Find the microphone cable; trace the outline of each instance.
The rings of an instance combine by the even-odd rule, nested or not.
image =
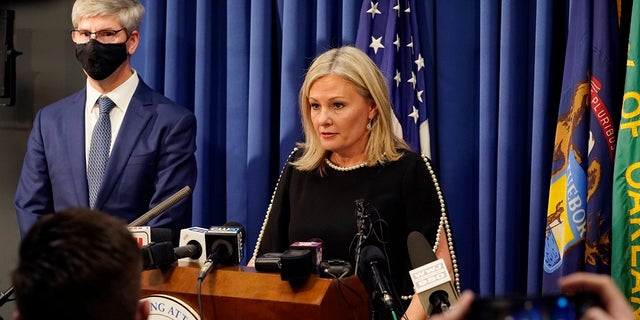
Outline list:
[[[200,317],[203,320],[205,320],[204,313],[203,314],[202,297],[201,293],[203,278],[198,278],[197,283],[197,295],[198,309]]]

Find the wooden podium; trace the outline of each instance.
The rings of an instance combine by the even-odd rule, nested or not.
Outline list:
[[[257,272],[254,268],[238,266],[215,269],[204,279],[201,289],[202,311],[206,320],[221,319],[329,319],[333,320],[344,319],[368,319],[368,294],[357,277],[353,276],[340,280],[320,278],[313,274],[302,286],[292,287],[287,281],[283,281],[278,273],[267,273]],[[142,297],[156,293],[171,296],[186,302],[193,310],[198,310],[197,285],[197,277],[200,269],[197,264],[175,266],[165,271],[157,270],[144,271],[142,275]]]

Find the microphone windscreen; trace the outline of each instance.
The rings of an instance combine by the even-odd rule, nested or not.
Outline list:
[[[378,262],[385,261],[385,257],[381,250],[376,246],[370,245],[368,245],[361,249],[360,263],[364,265],[365,266],[371,263],[372,262]]]
[[[187,185],[157,205],[153,208],[142,215],[127,225],[133,227],[138,226],[142,226],[148,223],[149,221],[163,213],[174,205],[181,201],[187,197],[191,194],[191,188]]]
[[[151,230],[151,242],[157,242],[155,243],[164,242],[171,242],[172,240],[172,230],[169,228],[160,228],[152,227]]]
[[[432,247],[423,235],[423,234],[417,231],[412,231],[409,235],[407,239],[407,244],[409,256],[412,264],[412,268],[417,268],[437,260],[437,258],[433,252]]]
[[[246,238],[245,237],[245,230],[244,226],[240,223],[235,221],[229,221],[222,226],[222,227],[229,228],[239,228],[242,239]]]
[[[292,286],[297,286],[305,282],[311,274],[314,268],[311,251],[307,249],[302,250],[288,249],[280,256],[280,271],[282,280],[289,281]]]
[[[177,261],[175,256],[173,244],[169,241],[170,242],[153,242],[149,244],[142,247],[141,249],[143,268],[145,270],[157,268],[163,268],[167,267],[171,265]]]

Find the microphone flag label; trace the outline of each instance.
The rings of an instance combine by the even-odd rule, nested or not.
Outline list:
[[[129,230],[140,247],[147,245],[151,242],[151,227],[147,226],[143,226],[131,227],[132,226],[128,227]]]
[[[420,293],[428,290],[437,286],[452,281],[447,270],[446,265],[443,259],[440,259],[409,271],[410,276],[413,283],[415,292]]]

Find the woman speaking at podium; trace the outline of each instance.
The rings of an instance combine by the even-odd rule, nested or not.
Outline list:
[[[292,152],[282,171],[265,218],[252,259],[265,253],[286,251],[292,242],[323,239],[323,260],[337,259],[348,261],[356,267],[361,246],[372,245],[379,247],[385,256],[394,298],[403,305],[399,309],[411,319],[426,318],[425,312],[414,293],[408,271],[412,269],[407,250],[407,236],[412,231],[419,230],[436,249],[436,256],[444,259],[452,271],[453,243],[444,201],[429,159],[412,151],[404,141],[393,134],[392,125],[393,112],[384,78],[377,66],[365,53],[353,47],[346,46],[327,51],[316,58],[307,71],[299,96],[300,110],[305,139]],[[389,318],[380,305],[374,304],[374,318]]]

